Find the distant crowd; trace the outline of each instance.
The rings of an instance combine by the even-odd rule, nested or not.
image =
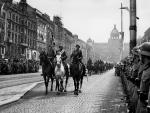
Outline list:
[[[90,58],[87,63],[87,68],[89,72],[90,73],[94,73],[95,74],[102,73],[113,68],[114,66],[114,64],[112,63],[105,62],[101,60],[98,60],[93,63],[92,64],[92,60]]]
[[[22,59],[17,59],[13,58],[15,59],[0,59],[0,75],[13,74],[29,73],[31,73],[38,72],[39,68],[39,61],[32,60]]]

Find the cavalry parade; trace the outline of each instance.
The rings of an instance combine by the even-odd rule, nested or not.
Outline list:
[[[66,2],[65,0],[48,1],[44,0],[32,1],[34,0],[0,0],[0,113],[150,113],[150,28],[147,27],[149,20],[148,14],[149,10],[149,1],[142,2],[135,0],[121,1],[121,8],[119,0],[111,1],[107,0],[103,1],[98,1],[88,0],[84,1],[76,0],[70,0]],[[116,23],[108,36],[108,34],[111,22]],[[124,10],[128,11],[130,18],[126,19],[124,15]],[[129,22],[128,31],[124,26],[124,18],[126,26]],[[118,15],[117,11],[121,11],[121,19]],[[40,12],[46,9],[47,13]],[[137,7],[137,3],[141,5],[141,7]],[[137,17],[137,9],[140,10]],[[138,35],[143,33],[144,33],[143,37]],[[117,29],[120,24],[120,31]],[[129,8],[125,6],[129,4]]]

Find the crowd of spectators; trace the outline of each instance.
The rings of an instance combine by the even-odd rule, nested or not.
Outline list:
[[[115,75],[121,77],[121,79],[123,86],[124,92],[126,95],[126,100],[128,107],[129,113],[150,113],[150,42],[146,42],[142,44],[133,48],[132,53],[132,54],[124,59],[114,67],[116,68],[115,72]]]
[[[39,61],[32,60],[22,59],[17,59],[13,58],[15,59],[0,59],[0,75],[15,74],[27,73],[31,73],[38,72],[39,68]]]

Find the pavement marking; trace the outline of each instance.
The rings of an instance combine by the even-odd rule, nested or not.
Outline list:
[[[37,82],[35,83],[25,84],[11,87],[0,89],[0,106],[13,102],[19,100],[23,95],[24,97],[25,92],[26,93],[37,85],[38,84],[43,82]]]

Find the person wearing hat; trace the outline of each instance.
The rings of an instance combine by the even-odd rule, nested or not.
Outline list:
[[[150,85],[150,42],[146,42],[142,44],[139,48],[140,51],[139,52],[140,57],[141,65],[143,65],[143,69],[141,79],[140,85],[139,100],[137,106],[137,108],[136,113],[149,113],[150,111],[150,96],[147,95],[150,95],[149,89]],[[147,98],[148,100],[148,106],[147,103]],[[147,110],[146,108],[147,105]]]
[[[87,73],[86,72],[85,66],[82,61],[83,57],[82,52],[79,45],[77,44],[75,50],[72,52],[71,56],[72,60],[73,58],[72,63],[75,63],[79,61],[82,65],[83,67],[84,73],[83,74]]]
[[[138,73],[140,66],[139,50],[139,49],[138,45],[137,47],[136,45],[132,50],[132,62],[131,62],[132,64],[128,66],[131,67],[131,75],[130,80],[132,82],[128,82],[128,85],[129,89],[128,89],[130,93],[130,97],[129,98],[130,102],[128,104],[129,111],[132,113],[135,113],[137,105],[138,99],[138,86],[140,85],[137,85],[141,82],[137,81],[136,77],[137,79],[138,77]],[[127,70],[129,71],[130,71],[130,70]]]
[[[61,55],[62,62],[64,66],[65,70],[67,76],[69,76],[69,72],[68,67],[66,62],[67,56],[65,50],[64,51],[63,46],[59,46],[59,48],[56,53],[57,54]]]

